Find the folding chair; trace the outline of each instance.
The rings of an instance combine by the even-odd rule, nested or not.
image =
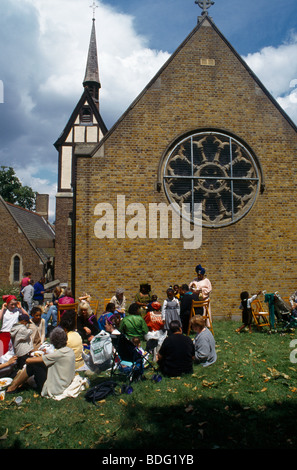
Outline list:
[[[67,304],[58,304],[57,313],[57,325],[59,325],[61,317],[62,312],[63,312],[66,310],[74,310],[76,315],[75,316],[75,328],[77,328],[77,319],[78,307],[78,303],[76,302],[77,303]]]
[[[270,327],[269,315],[270,315],[264,308],[260,300],[256,299],[251,303],[252,315],[257,328],[258,329],[262,327],[266,326]]]
[[[201,301],[192,301],[192,305],[191,310],[189,321],[189,325],[187,334],[189,335],[190,331],[190,321],[192,317],[196,315],[196,313],[195,309],[199,307],[203,307],[203,317],[206,321],[210,330],[214,336],[213,325],[212,327],[212,322],[209,310],[209,305],[210,301],[208,298],[207,300]]]

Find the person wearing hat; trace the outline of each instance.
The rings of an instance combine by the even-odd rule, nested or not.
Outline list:
[[[110,303],[113,303],[115,306],[115,310],[121,314],[123,316],[124,316],[126,307],[126,299],[124,295],[125,290],[122,288],[117,288],[114,296],[111,298]]]
[[[206,300],[209,298],[210,294],[212,291],[212,287],[211,283],[207,277],[206,276],[206,272],[204,268],[199,264],[195,269],[197,274],[197,277],[190,283],[190,287],[195,293],[199,295],[200,300]]]
[[[10,332],[11,338],[12,343],[14,351],[17,357],[17,368],[22,369],[27,359],[34,350],[32,338],[33,331],[29,328],[30,324],[30,318],[28,314],[21,313],[18,318],[18,322],[13,325]]]
[[[0,332],[0,356],[4,355],[9,349],[9,344],[11,339],[10,334],[11,329],[15,323],[19,322],[19,314],[28,314],[23,308],[20,303],[14,295],[5,295],[2,297],[3,301],[2,309],[1,307],[0,312],[0,325],[2,321]]]
[[[212,291],[212,286],[210,281],[206,276],[206,272],[204,268],[199,264],[200,265],[197,265],[195,269],[197,274],[197,277],[190,283],[189,287],[191,291],[198,295],[199,299],[204,301],[210,299],[210,295]],[[211,310],[209,304],[209,313],[211,316]],[[202,314],[204,312],[198,312]]]

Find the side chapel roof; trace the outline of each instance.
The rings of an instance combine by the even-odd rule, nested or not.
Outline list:
[[[49,223],[41,216],[35,212],[7,202],[0,196],[1,201],[16,223],[19,228],[27,239],[44,264],[46,262],[48,257],[53,256],[54,250],[55,231],[53,225]]]

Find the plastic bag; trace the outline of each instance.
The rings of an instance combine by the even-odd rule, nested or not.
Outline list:
[[[93,338],[90,343],[90,353],[92,360],[95,365],[99,365],[104,363],[107,361],[111,360],[113,348],[110,334],[104,331],[100,331],[100,333]]]

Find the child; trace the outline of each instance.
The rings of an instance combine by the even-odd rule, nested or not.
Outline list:
[[[180,305],[178,300],[174,296],[174,292],[173,288],[169,288],[168,290],[167,288],[167,299],[163,301],[162,312],[162,319],[164,322],[164,329],[168,331],[170,330],[169,326],[171,322],[171,321],[175,320],[180,321]]]
[[[22,301],[25,310],[30,314],[31,308],[32,310],[34,291],[34,282],[31,278],[29,281],[29,284],[24,287],[21,291],[21,293],[23,297],[23,303]]]
[[[249,333],[251,333],[252,314],[251,303],[260,295],[262,291],[249,297],[249,293],[245,291],[240,294],[241,303],[239,308],[242,310],[242,320],[243,324],[240,328],[236,329],[236,332],[240,332],[243,328],[248,327],[249,329]]]
[[[99,317],[98,322],[99,327],[101,331],[106,329],[105,328],[106,320],[107,320],[117,313],[116,309],[115,304],[110,302],[106,306],[106,311]]]
[[[13,346],[15,354],[17,357],[17,368],[22,369],[26,361],[30,354],[34,349],[32,339],[32,330],[29,329],[30,320],[29,315],[21,314],[18,319],[18,323],[13,326],[10,333]]]
[[[32,329],[32,338],[34,349],[37,350],[44,343],[45,339],[45,325],[46,323],[44,318],[42,318],[42,308],[37,306],[32,308],[31,312],[31,316],[32,318],[29,327],[31,331]]]

